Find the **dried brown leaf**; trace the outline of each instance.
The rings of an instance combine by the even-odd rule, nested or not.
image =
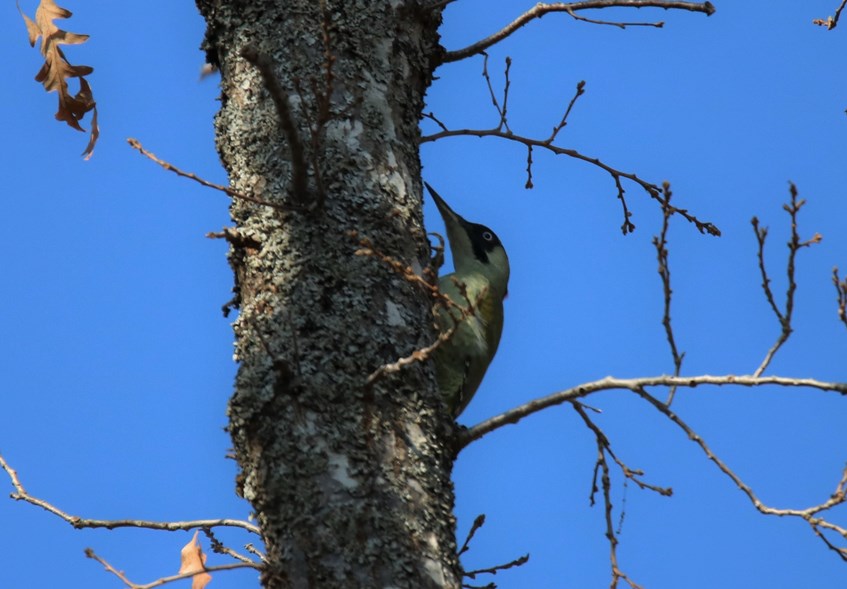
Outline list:
[[[74,66],[68,62],[60,46],[80,44],[89,39],[88,35],[72,33],[59,28],[53,21],[60,18],[65,19],[72,16],[71,12],[55,4],[54,0],[40,0],[33,20],[23,13],[18,3],[18,9],[26,24],[30,45],[34,46],[39,37],[42,39],[40,51],[46,60],[34,79],[42,84],[47,92],[57,91],[59,99],[59,106],[55,118],[80,131],[84,131],[80,123],[88,112],[92,112],[90,141],[83,154],[86,160],[91,156],[99,134],[96,105],[90,85],[84,76],[93,73],[93,68],[84,65]],[[67,80],[71,78],[79,78],[80,90],[74,95],[70,94]]]
[[[179,571],[180,574],[185,574],[197,571],[192,580],[192,589],[204,589],[213,577],[205,571],[206,556],[197,540],[199,532],[196,530],[192,540],[181,549],[181,565]]]

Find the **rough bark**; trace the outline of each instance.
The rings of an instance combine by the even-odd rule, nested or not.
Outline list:
[[[252,503],[263,531],[269,564],[262,580],[265,587],[460,587],[453,517],[451,422],[437,396],[431,367],[420,362],[366,387],[369,373],[433,341],[431,303],[427,293],[372,256],[356,256],[357,242],[347,232],[370,238],[379,249],[415,269],[427,266],[429,251],[422,223],[418,126],[425,91],[438,55],[437,32],[441,14],[413,0],[336,2],[264,0],[196,0],[208,26],[205,49],[222,74],[222,106],[216,122],[218,148],[233,188],[254,198],[286,206],[288,210],[236,199],[233,203],[230,260],[236,276],[236,356],[240,367],[229,408],[230,430],[241,471],[236,487]],[[308,190],[298,194],[291,134],[284,131],[270,93],[256,68],[241,55],[248,45],[271,60],[305,153]],[[321,96],[328,95],[329,118],[321,121]]]

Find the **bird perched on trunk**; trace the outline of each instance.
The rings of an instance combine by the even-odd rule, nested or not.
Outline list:
[[[454,272],[439,278],[439,291],[455,304],[440,304],[436,312],[439,331],[443,334],[454,328],[454,332],[435,351],[433,356],[439,388],[450,411],[455,418],[465,409],[479,386],[489,365],[496,353],[501,336],[504,316],[503,301],[506,296],[510,269],[505,249],[496,234],[486,226],[469,222],[454,212],[429,184],[425,183],[444,221],[452,255]]]

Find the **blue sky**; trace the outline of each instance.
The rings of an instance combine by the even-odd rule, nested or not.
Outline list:
[[[0,11],[0,44],[7,68],[5,140],[0,145],[4,174],[3,287],[0,404],[0,449],[32,492],[75,514],[101,518],[181,519],[248,516],[250,506],[234,497],[235,465],[224,457],[230,443],[222,428],[234,371],[229,321],[220,315],[232,284],[223,243],[203,237],[229,223],[225,197],[164,172],[126,147],[125,138],[135,137],[157,154],[212,181],[226,182],[212,142],[217,83],[197,80],[203,23],[191,2],[109,3],[69,0],[64,5],[76,13],[66,28],[92,36],[85,45],[67,50],[71,62],[90,65],[103,133],[92,160],[81,161],[86,138],[51,119],[57,102],[32,80],[41,63],[12,2]],[[665,29],[602,27],[550,14],[490,51],[493,83],[502,84],[503,58],[512,56],[510,120],[514,132],[546,137],[581,79],[588,84],[558,142],[653,182],[671,181],[675,202],[721,227],[723,238],[703,236],[677,218],[669,234],[674,291],[674,323],[686,374],[752,373],[779,332],[760,289],[751,216],[772,228],[766,254],[777,294],[783,293],[789,179],[809,202],[800,214],[801,235],[823,234],[824,242],[798,255],[795,334],[773,362],[771,374],[845,381],[847,329],[836,321],[832,266],[847,270],[847,204],[842,176],[847,154],[847,73],[843,64],[846,31],[819,29],[810,20],[832,14],[837,0],[719,2],[714,16],[648,10],[603,12],[597,17],[666,21]],[[665,374],[673,369],[662,329],[660,285],[651,239],[662,221],[656,206],[635,185],[625,185],[637,230],[624,238],[613,182],[605,173],[583,162],[535,152],[534,190],[525,191],[525,151],[499,140],[464,138],[423,145],[424,176],[463,216],[494,228],[510,253],[512,273],[501,352],[461,422],[469,425],[532,398],[608,375],[629,377]],[[847,567],[799,521],[763,517],[684,435],[631,393],[609,392],[588,399],[619,456],[653,483],[675,488],[670,500],[622,484],[616,472],[613,502],[626,508],[618,557],[623,570],[646,588],[832,587],[845,579]],[[464,559],[467,569],[491,566],[530,552],[528,565],[493,578],[501,587],[607,587],[609,572],[602,508],[587,505],[595,454],[594,438],[566,406],[491,434],[462,453],[455,470],[460,541],[479,512],[489,517]],[[833,490],[847,458],[847,400],[810,390],[700,388],[679,393],[674,408],[769,505],[799,508],[824,501]],[[88,545],[139,583],[175,572],[187,533],[78,531],[31,506],[0,500],[0,587],[86,586],[93,589],[119,587],[118,581],[82,555]],[[450,127],[495,126],[478,57],[439,68],[428,106]],[[443,45],[460,48],[504,26],[530,3],[459,0],[444,10]],[[211,588],[250,586],[254,572],[217,573]],[[427,200],[424,213],[431,231],[441,227],[434,205]],[[251,540],[237,534],[220,534],[235,546]]]

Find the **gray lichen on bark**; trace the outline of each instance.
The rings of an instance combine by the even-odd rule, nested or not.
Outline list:
[[[218,150],[235,190],[281,205],[294,205],[291,153],[268,90],[256,68],[240,55],[248,45],[272,61],[306,152],[310,211],[288,210],[234,200],[231,210],[240,240],[231,240],[230,261],[236,274],[238,317],[234,324],[239,371],[229,409],[229,426],[241,472],[237,488],[252,503],[263,531],[269,563],[262,580],[266,587],[460,587],[453,516],[451,422],[438,398],[430,365],[418,362],[367,387],[364,381],[375,369],[430,343],[434,337],[428,293],[372,256],[356,256],[357,243],[349,231],[368,237],[385,253],[417,269],[428,265],[429,248],[423,228],[417,136],[423,97],[439,54],[437,32],[440,14],[414,1],[354,2],[196,0],[208,26],[205,49],[221,69],[222,105],[216,120]],[[330,119],[319,121],[320,96],[329,95]],[[328,54],[333,72],[327,82]]]

